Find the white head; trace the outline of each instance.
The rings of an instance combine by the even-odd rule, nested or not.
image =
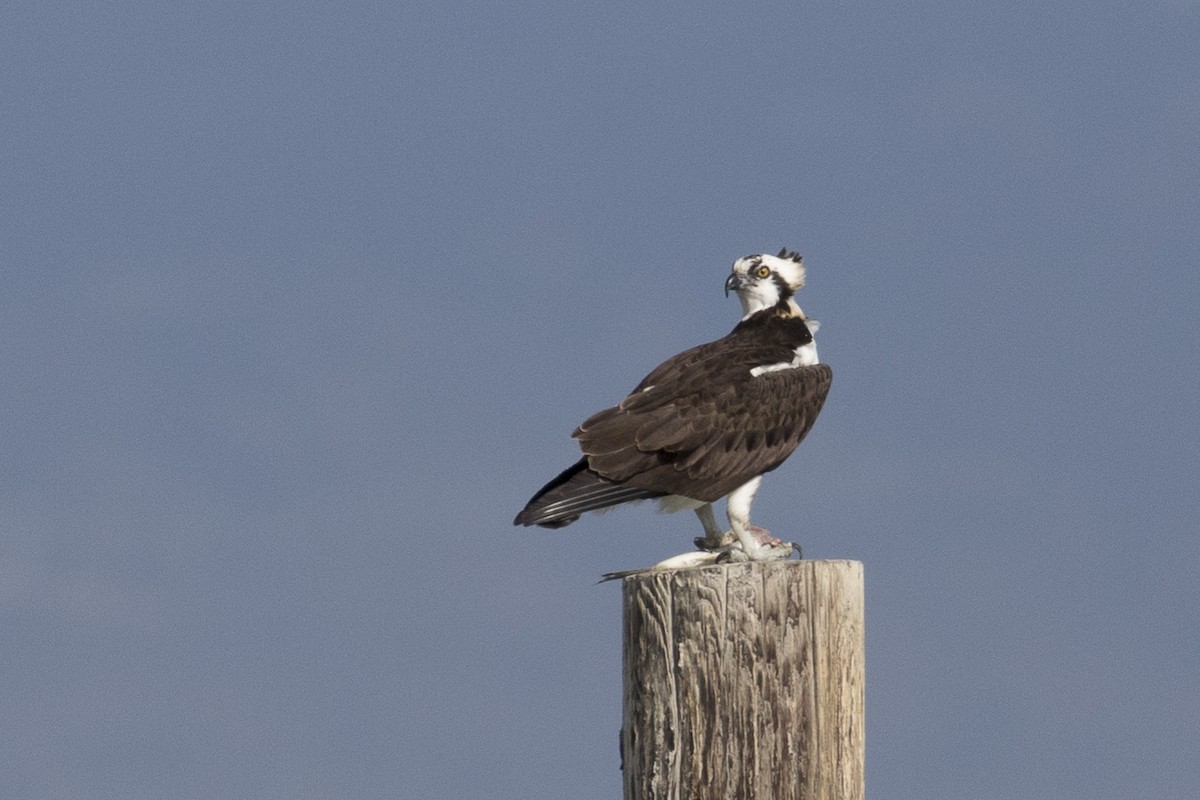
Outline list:
[[[760,254],[743,257],[733,263],[732,272],[725,284],[726,295],[731,290],[736,292],[741,303],[745,318],[761,310],[778,307],[785,313],[804,317],[793,299],[794,294],[805,283],[805,269],[802,264],[802,257],[797,253],[789,253],[785,248],[777,255]]]

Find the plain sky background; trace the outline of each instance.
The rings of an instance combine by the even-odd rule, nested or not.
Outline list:
[[[1200,4],[1194,1],[976,3],[406,3],[13,3],[0,12],[0,719],[0,794],[17,799],[468,798],[583,800],[620,797],[620,586],[594,584],[601,572],[646,565],[690,547],[696,520],[627,508],[555,532],[510,526],[529,494],[576,458],[573,425],[619,398],[664,357],[727,333],[739,312],[721,288],[733,258],[785,246],[804,252],[810,282],[801,299],[836,379],[810,439],[761,488],[754,519],[819,558],[861,559],[867,573],[868,790],[874,798],[1191,800],[1200,795],[1200,458],[1197,308],[1200,298]]]

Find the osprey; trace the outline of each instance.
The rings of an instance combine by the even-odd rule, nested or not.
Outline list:
[[[704,550],[726,549],[732,560],[765,560],[788,557],[793,549],[750,523],[750,507],[763,475],[781,465],[809,432],[826,398],[833,377],[830,367],[819,362],[813,336],[817,323],[807,319],[793,297],[806,279],[801,256],[783,249],[778,255],[751,255],[736,260],[725,283],[726,296],[732,289],[740,300],[745,315],[727,336],[679,353],[650,372],[621,403],[590,416],[574,432],[584,456],[538,491],[514,520],[514,524],[555,528],[571,524],[585,511],[597,511],[628,502],[656,498],[665,512],[693,508],[706,534],[695,543]],[[726,496],[730,532],[722,531],[715,520],[711,504]]]

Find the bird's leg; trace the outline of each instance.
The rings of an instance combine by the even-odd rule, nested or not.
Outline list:
[[[789,557],[794,546],[774,538],[764,529],[751,525],[749,521],[750,509],[755,494],[761,482],[761,475],[746,483],[729,495],[727,502],[727,513],[732,530],[740,546],[740,550],[730,550],[731,560],[744,561],[774,560]]]
[[[730,494],[727,500],[727,514],[731,528],[741,548],[740,553],[730,553],[734,560],[760,560],[759,553],[762,547],[750,530],[749,518],[751,505],[755,494],[761,482],[761,476],[751,480]]]
[[[705,536],[696,538],[693,542],[698,549],[709,551],[715,551],[729,546],[733,542],[729,531],[723,531],[717,524],[711,504],[706,504],[695,509],[695,513],[705,530]]]

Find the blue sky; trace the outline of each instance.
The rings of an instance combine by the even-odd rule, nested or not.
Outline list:
[[[594,584],[601,572],[646,565],[687,548],[697,523],[636,508],[588,518],[561,532],[510,527],[529,494],[577,456],[569,430],[622,395],[663,358],[729,331],[739,309],[720,289],[734,257],[786,246],[803,252],[810,276],[802,300],[836,380],[812,436],[761,488],[754,519],[817,558],[861,559],[867,575],[868,781],[872,793],[902,798],[1193,798],[1200,789],[1199,454],[1195,307],[1200,298],[1200,4],[1174,0],[1147,3],[614,5],[422,3],[21,4],[0,12],[1,405],[5,427],[0,459],[0,762],[10,795],[25,798],[611,798],[619,795],[620,587]]]

